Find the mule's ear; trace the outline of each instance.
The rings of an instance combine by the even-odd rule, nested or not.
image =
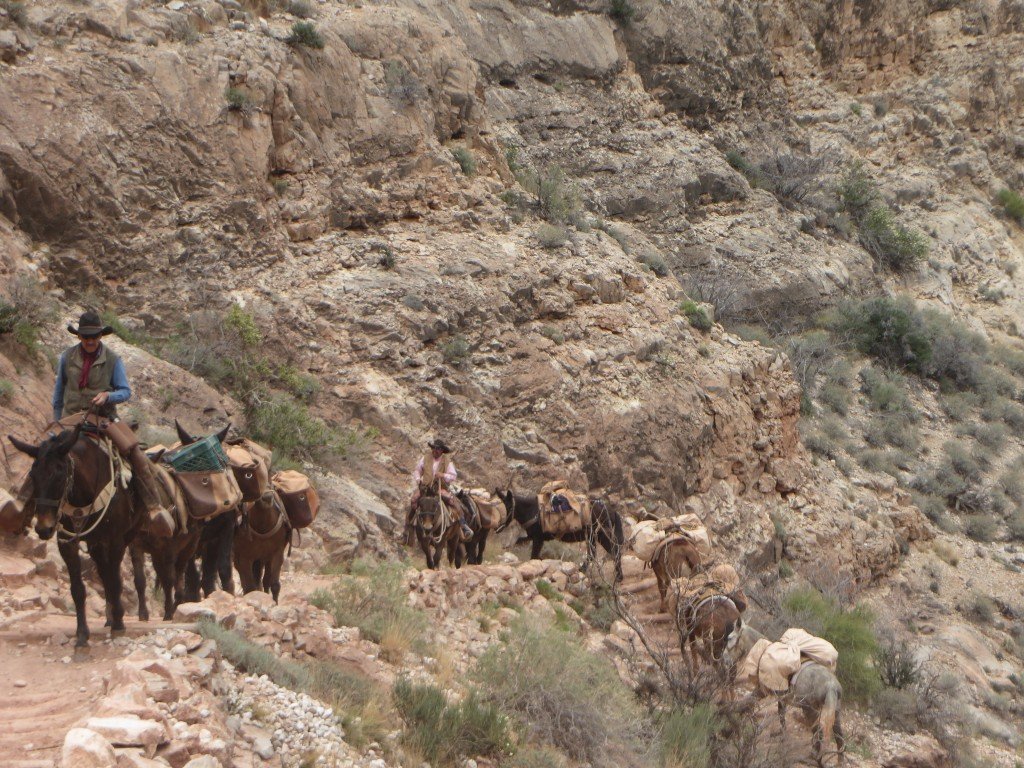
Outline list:
[[[15,437],[10,435],[7,437],[17,450],[34,458],[38,458],[39,447],[22,441]]]
[[[216,433],[216,437],[220,443],[223,443],[231,427],[230,421],[223,429]]]
[[[81,433],[84,421],[71,430],[65,432],[60,435],[57,450],[60,454],[64,455],[70,452],[70,451],[78,440]]]
[[[193,437],[182,427],[177,419],[175,419],[174,424],[180,442],[184,445],[194,442]]]

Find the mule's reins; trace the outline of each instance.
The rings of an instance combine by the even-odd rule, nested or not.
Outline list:
[[[68,477],[62,497],[58,500],[42,499],[36,501],[37,506],[41,504],[57,508],[58,516],[57,529],[58,539],[62,536],[66,542],[78,541],[93,532],[103,521],[115,494],[117,482],[120,472],[115,471],[114,447],[111,441],[107,438],[105,449],[108,456],[110,480],[96,495],[91,503],[84,507],[71,504],[66,499],[73,485],[75,465],[73,456],[68,455]],[[87,530],[79,530],[79,524],[98,512],[99,516]],[[68,530],[62,522],[66,517],[72,520],[72,530]]]

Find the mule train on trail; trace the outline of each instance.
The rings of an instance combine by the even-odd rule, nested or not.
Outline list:
[[[834,756],[841,765],[845,755],[845,744],[840,717],[842,687],[836,676],[838,653],[828,641],[792,627],[773,643],[743,620],[748,602],[735,567],[716,558],[707,529],[696,515],[688,514],[675,517],[641,521],[631,525],[629,543],[635,555],[654,571],[659,591],[661,612],[670,614],[679,639],[680,651],[692,677],[700,663],[717,667],[733,685],[747,686],[753,699],[776,697],[781,730],[786,731],[786,706],[794,704],[811,724],[813,756],[819,765],[824,765],[826,757]],[[834,737],[836,750],[829,751]]]
[[[130,473],[91,413],[66,429],[63,421],[53,425],[61,430],[34,444],[10,437],[13,446],[33,459],[27,478],[31,492],[17,520],[18,532],[35,521],[35,532],[44,541],[56,535],[58,550],[67,565],[77,620],[76,647],[86,646],[89,640],[79,543],[84,542],[101,578],[106,606],[107,624],[114,635],[125,631],[121,568],[126,550],[130,552],[140,620],[148,620],[145,559],[149,555],[163,596],[163,619],[171,620],[179,603],[195,601],[215,590],[218,578],[222,589],[234,593],[233,567],[238,569],[243,593],[262,589],[278,600],[281,569],[295,530],[310,525],[317,513],[320,501],[304,475],[291,471],[270,475],[271,453],[245,438],[225,443],[230,425],[210,436],[196,438],[175,422],[180,443],[170,449],[159,446],[148,451],[162,507],[171,512],[175,522],[171,535],[158,535],[151,530],[144,510],[129,491]]]

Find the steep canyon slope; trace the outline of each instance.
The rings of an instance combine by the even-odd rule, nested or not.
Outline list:
[[[981,565],[942,576],[943,598],[920,608],[936,566],[927,543],[937,532],[918,510],[917,466],[878,467],[844,442],[872,415],[855,376],[836,380],[857,400],[840,422],[809,422],[834,445],[809,452],[801,442],[801,413],[830,412],[810,396],[819,379],[788,342],[848,299],[898,292],[942,309],[994,347],[1023,353],[1024,296],[1018,276],[1024,232],[995,200],[1001,189],[1024,190],[1024,6],[1017,0],[691,2],[687,0],[455,0],[269,3],[245,0],[41,0],[24,4],[0,3],[0,278],[38,283],[66,314],[96,303],[117,314],[141,370],[137,417],[162,429],[177,415],[198,428],[258,416],[252,383],[224,376],[211,387],[170,364],[200,372],[233,305],[255,321],[274,371],[267,385],[278,397],[295,376],[316,383],[297,403],[357,442],[346,459],[306,452],[327,465],[325,501],[348,525],[322,534],[328,554],[352,555],[351,537],[386,551],[391,516],[401,516],[414,461],[434,433],[456,445],[459,468],[475,485],[530,488],[557,475],[611,497],[626,514],[691,509],[706,517],[723,548],[752,574],[776,573],[782,551],[800,574],[832,567],[858,589],[873,587],[884,618],[900,622],[919,610],[935,623],[959,610],[944,590],[1008,590],[1001,562],[955,533],[939,534]],[[928,256],[910,270],[894,273],[870,252],[834,192],[856,160],[878,187],[877,200],[927,240]],[[16,386],[0,399],[0,427],[27,435],[44,424],[50,375],[44,352],[29,353],[6,333],[0,339],[0,377]],[[927,465],[958,432],[937,384],[906,387],[924,426],[917,452]],[[1020,430],[1000,437],[1002,453],[984,469],[986,487],[1021,457]],[[1006,624],[975,640],[997,648],[1020,618],[1014,596],[997,595]],[[303,44],[292,26],[308,16],[323,46]],[[47,315],[44,348],[58,348],[64,324]],[[712,312],[721,323],[702,327],[699,312]],[[1001,390],[1020,400],[1021,379]]]

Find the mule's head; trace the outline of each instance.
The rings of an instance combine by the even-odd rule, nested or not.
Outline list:
[[[192,435],[184,429],[177,419],[175,419],[175,428],[181,445],[188,445],[195,442],[200,438]],[[231,423],[228,423],[223,429],[216,433],[219,442],[223,443],[231,427]]]
[[[49,438],[37,446],[22,441],[10,435],[9,439],[16,449],[32,457],[34,461],[28,473],[32,482],[36,521],[35,530],[40,539],[47,540],[53,536],[58,523],[60,503],[64,500],[69,489],[73,475],[73,466],[69,453],[79,438],[81,426]]]
[[[428,529],[432,528],[436,519],[440,513],[439,502],[437,495],[431,496],[421,495],[417,503],[417,513],[416,518],[421,527]]]

